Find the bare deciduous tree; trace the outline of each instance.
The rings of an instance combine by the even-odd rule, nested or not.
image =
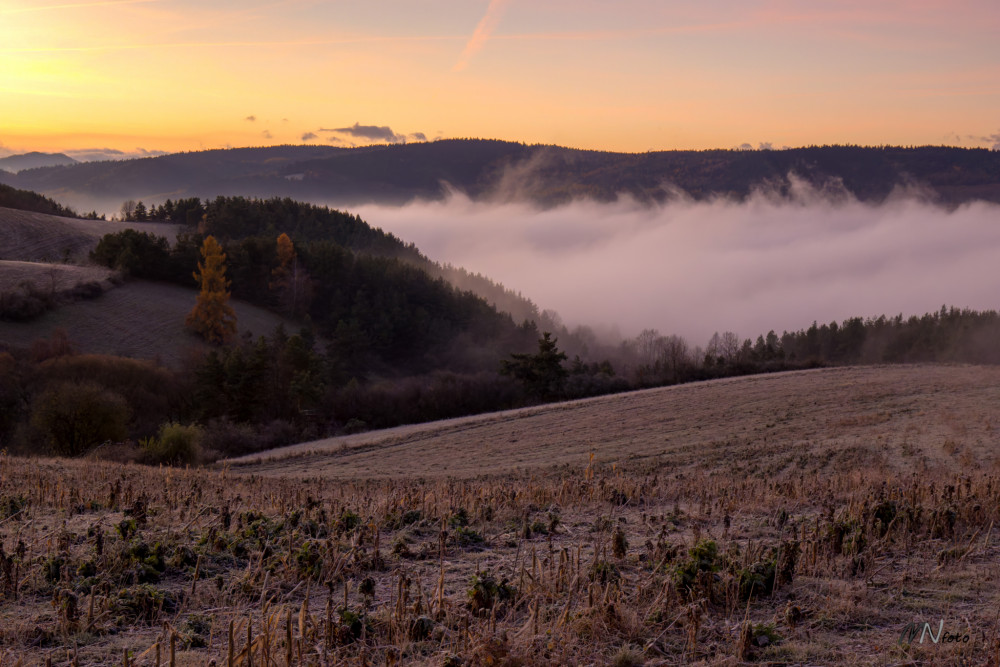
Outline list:
[[[129,199],[122,203],[120,210],[122,220],[126,221],[130,221],[134,220],[136,208],[137,204],[135,200]]]

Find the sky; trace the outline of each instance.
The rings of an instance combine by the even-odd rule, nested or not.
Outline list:
[[[344,146],[455,137],[480,137],[618,151],[809,145],[839,143],[1000,147],[1000,12],[994,0],[771,1],[712,0],[696,3],[657,1],[528,0],[0,0],[0,155],[30,150],[63,151],[82,159],[137,156],[209,148],[299,143]]]

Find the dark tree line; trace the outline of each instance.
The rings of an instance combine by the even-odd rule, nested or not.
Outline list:
[[[18,189],[0,183],[0,207],[9,208],[64,217],[79,217],[75,211],[49,198],[31,191]],[[86,216],[96,218],[96,213]]]
[[[822,325],[814,323],[807,328],[778,335],[771,331],[754,339],[741,339],[732,332],[712,335],[705,348],[692,348],[678,336],[662,336],[654,330],[647,330],[622,345],[616,360],[633,386],[651,386],[734,375],[833,365],[933,362],[1000,363],[1000,314],[992,310],[981,311],[943,307],[937,312],[905,318],[901,315],[864,318],[857,317]]]
[[[921,316],[902,317],[850,318],[842,322],[819,325],[814,323],[807,329],[782,335],[780,348],[789,360],[814,360],[834,364],[936,362],[1000,363],[1000,314],[992,310],[980,311],[942,306],[939,311]]]

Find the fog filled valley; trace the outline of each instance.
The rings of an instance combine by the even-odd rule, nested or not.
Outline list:
[[[682,382],[829,365],[913,362],[1000,362],[1000,318],[994,308],[1000,277],[993,268],[1000,243],[999,204],[974,200],[945,206],[925,187],[899,185],[876,201],[861,201],[836,179],[812,183],[790,172],[780,186],[760,184],[743,196],[692,197],[665,181],[666,200],[640,202],[628,193],[606,202],[584,197],[546,207],[518,190],[531,174],[523,172],[480,200],[448,186],[446,198],[394,206],[367,204],[346,211],[288,200],[232,196],[124,203],[114,221],[65,217],[73,212],[32,192],[4,189],[5,202],[30,211],[6,209],[0,333],[12,348],[5,362],[20,380],[6,390],[3,430],[15,451],[47,447],[39,413],[97,376],[100,389],[124,401],[128,420],[116,434],[149,439],[163,423],[196,421],[205,432],[195,460],[209,461],[312,438]],[[207,345],[188,330],[207,238],[216,238],[235,311],[215,315]],[[122,396],[115,384],[126,375],[133,388]],[[155,403],[143,403],[157,383],[162,387]]]
[[[0,655],[53,664],[565,665],[792,664],[982,664],[1000,645],[995,619],[1000,495],[996,404],[1000,394],[1000,336],[997,204],[974,200],[947,204],[912,184],[873,202],[790,175],[784,188],[759,187],[743,196],[688,197],[674,187],[664,200],[577,198],[559,202],[475,197],[453,189],[442,199],[334,208],[286,199],[227,196],[125,202],[114,221],[81,217],[46,197],[0,186],[0,625]],[[917,642],[914,618],[941,619],[944,644]]]
[[[995,0],[949,2],[752,1],[515,2],[511,0],[324,2],[313,0],[0,0],[0,667],[740,667],[767,666],[1000,667],[1000,14]]]
[[[923,315],[944,305],[983,310],[996,307],[1000,276],[994,269],[1000,244],[1000,205],[976,202],[949,208],[933,205],[918,191],[901,191],[881,204],[861,203],[848,193],[819,190],[793,178],[794,187],[789,197],[761,190],[742,201],[722,198],[702,203],[681,196],[668,203],[644,206],[626,197],[614,203],[581,201],[543,210],[527,204],[474,202],[457,192],[445,201],[394,207],[362,206],[355,209],[365,220],[417,245],[429,258],[479,272],[532,299],[541,309],[554,309],[568,326],[585,325],[629,339],[648,327],[684,337],[693,345],[704,346],[714,332],[733,331],[743,338],[795,330],[854,317]]]

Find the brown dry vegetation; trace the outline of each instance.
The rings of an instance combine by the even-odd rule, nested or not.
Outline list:
[[[655,460],[671,472],[692,469],[752,474],[834,471],[839,465],[881,461],[898,475],[955,464],[965,471],[976,465],[991,465],[997,454],[996,407],[1000,402],[1000,367],[985,366],[908,365],[818,369],[693,383],[339,437],[277,449],[235,460],[234,465],[254,464],[251,471],[264,474],[310,474],[333,478],[419,476],[473,476],[486,471],[501,473],[563,464],[576,465],[593,451],[600,462]],[[960,453],[945,452],[942,443],[961,440]]]
[[[167,664],[173,650],[177,664],[401,664],[462,665],[667,664],[998,664],[1000,479],[997,475],[996,405],[1000,368],[921,366],[827,370],[706,383],[523,411],[368,436],[309,459],[299,453],[265,465],[199,470],[155,469],[92,461],[0,458],[0,637],[5,663],[118,664]],[[898,643],[907,622],[939,622],[968,643]],[[380,451],[390,475],[408,460],[412,473],[388,477],[361,472]]]
[[[157,358],[166,365],[175,366],[185,359],[190,350],[204,348],[205,344],[185,328],[184,320],[195,304],[198,291],[168,284],[133,281],[109,291],[97,299],[69,304],[27,323],[0,322],[0,340],[13,346],[28,347],[35,340],[51,337],[54,330],[63,329],[80,351],[139,358]],[[230,301],[237,315],[237,327],[240,332],[250,331],[253,336],[270,335],[280,323],[289,331],[296,331],[298,327],[294,322],[261,308],[242,302]]]

